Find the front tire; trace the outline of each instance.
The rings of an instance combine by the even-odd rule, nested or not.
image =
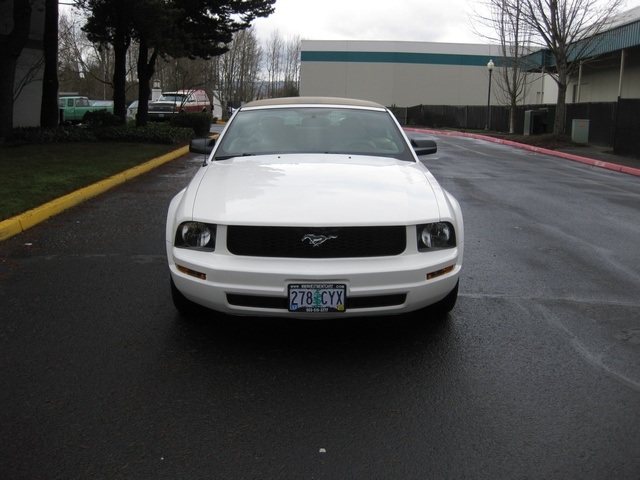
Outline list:
[[[171,294],[174,306],[183,316],[188,317],[192,317],[199,312],[203,311],[203,307],[193,302],[184,296],[177,288],[172,278],[170,277]]]
[[[445,298],[427,308],[438,315],[445,315],[449,313],[454,307],[457,301],[459,286],[459,279],[454,288]]]

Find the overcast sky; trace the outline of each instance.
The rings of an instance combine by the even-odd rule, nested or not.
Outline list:
[[[481,40],[473,32],[472,24],[473,14],[472,8],[473,0],[395,0],[388,1],[361,0],[277,0],[275,4],[275,13],[264,19],[258,19],[253,24],[259,39],[268,39],[275,30],[284,38],[299,35],[301,39],[324,40],[391,40],[430,42],[465,43],[477,43]]]
[[[267,40],[275,30],[283,37],[300,36],[301,39],[320,40],[369,40],[462,43],[490,43],[474,33],[474,10],[480,8],[480,2],[471,0],[277,0],[275,4],[275,13],[264,19],[258,19],[253,24],[260,40]],[[627,0],[625,9],[629,9],[640,5],[640,0]]]

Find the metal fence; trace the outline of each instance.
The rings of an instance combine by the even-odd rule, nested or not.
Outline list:
[[[589,119],[589,143],[597,145],[612,146],[615,152],[622,154],[640,155],[640,99],[621,99],[617,102],[567,104],[567,113],[565,132],[570,136],[574,119]],[[509,108],[501,106],[491,106],[490,111],[490,120],[487,126],[487,106],[463,106],[419,105],[405,109],[396,109],[399,120],[406,125],[424,126],[434,128],[449,128],[469,130],[482,130],[489,126],[492,131],[509,132]],[[516,134],[523,134],[526,126],[529,130],[528,134],[537,134],[552,133],[555,115],[555,105],[524,105],[517,108],[515,127]]]
[[[613,146],[616,153],[629,155],[640,156],[640,99],[620,99],[617,104],[616,125],[613,138]]]

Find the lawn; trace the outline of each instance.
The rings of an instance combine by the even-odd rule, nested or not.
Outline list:
[[[92,142],[90,143],[66,143],[25,145],[14,147],[0,147],[0,221],[31,209],[66,194],[106,178],[179,148],[175,145],[107,142]]]

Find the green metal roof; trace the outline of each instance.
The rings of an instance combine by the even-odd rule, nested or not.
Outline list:
[[[640,46],[640,17],[637,14],[630,22],[618,25],[591,38],[576,42],[570,46],[569,53],[569,61],[575,61],[590,58],[626,49]],[[555,68],[555,59],[549,49],[542,49],[529,55],[527,60],[538,68],[543,67]],[[591,42],[587,49],[583,48],[584,42]],[[638,10],[640,13],[640,8],[633,11]]]

